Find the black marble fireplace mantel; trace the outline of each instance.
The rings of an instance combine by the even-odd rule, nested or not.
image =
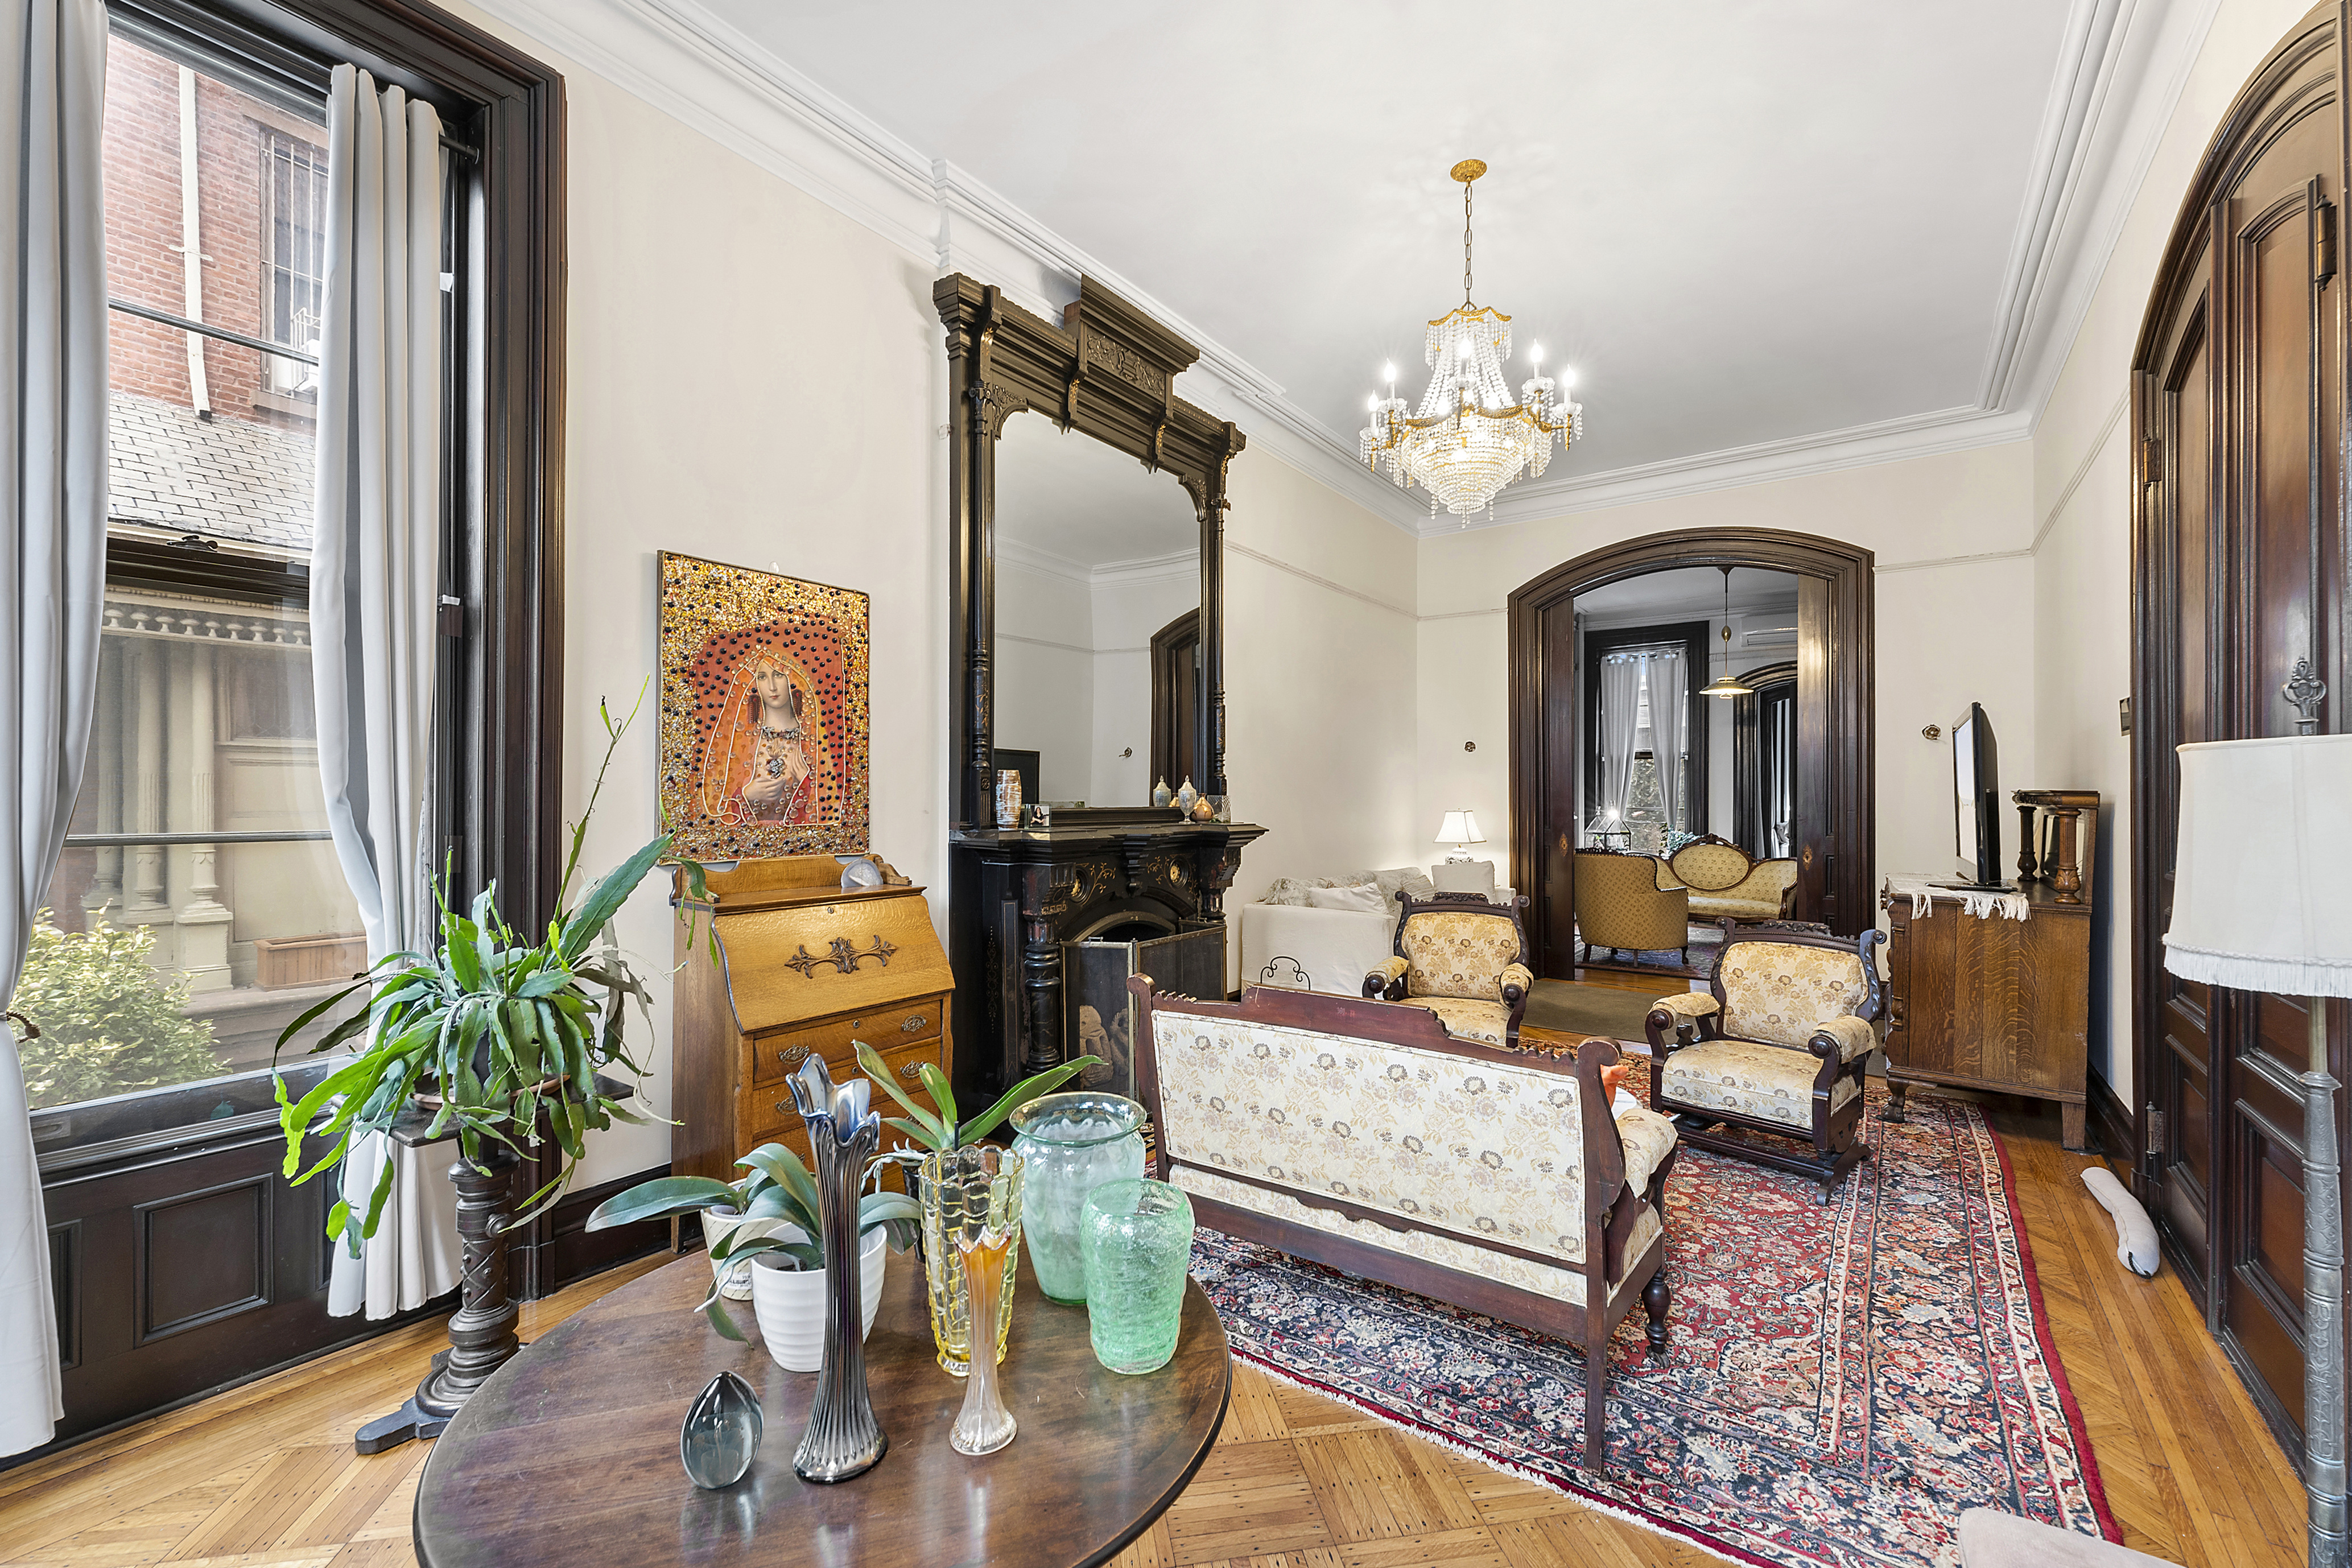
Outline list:
[[[970,829],[950,834],[950,955],[958,984],[954,1014],[956,1094],[974,1113],[1012,1082],[1066,1059],[1062,943],[1087,940],[1134,940],[1223,924],[1223,896],[1236,876],[1243,848],[1265,832],[1255,825],[1184,822],[1172,810],[1144,807],[1060,810],[1051,829]]]

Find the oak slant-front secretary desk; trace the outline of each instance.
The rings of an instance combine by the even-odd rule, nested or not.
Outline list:
[[[824,855],[740,861],[735,870],[709,873],[709,905],[696,907],[701,921],[691,932],[679,921],[673,1013],[673,1173],[731,1180],[742,1174],[733,1162],[763,1142],[781,1142],[808,1159],[805,1122],[794,1110],[786,1080],[812,1053],[824,1060],[836,1083],[858,1075],[853,1043],[863,1040],[882,1056],[904,1089],[919,1089],[919,1065],[929,1061],[953,1074],[950,1011],[954,981],[919,887],[905,883],[848,891],[839,888],[840,862]],[[882,1148],[902,1148],[907,1140],[886,1127]]]

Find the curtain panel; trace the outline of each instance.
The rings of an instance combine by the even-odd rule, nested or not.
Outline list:
[[[1670,826],[1678,826],[1682,819],[1678,813],[1685,781],[1684,771],[1688,744],[1687,672],[1682,654],[1676,650],[1654,650],[1648,653],[1643,665],[1652,726],[1654,768],[1661,807]]]
[[[0,63],[0,264],[9,270],[0,291],[0,363],[5,364],[7,408],[0,423],[0,485],[5,485],[8,541],[0,559],[0,623],[11,663],[0,688],[0,876],[8,895],[0,910],[0,1008],[13,996],[28,951],[31,928],[54,873],[82,773],[95,701],[104,573],[107,497],[108,344],[101,156],[107,27],[103,0],[20,0],[8,7]],[[0,1028],[0,1455],[44,1445],[62,1415],[61,1373],[45,1213],[15,1036]]]
[[[379,92],[369,73],[343,65],[332,72],[329,108],[329,182],[311,607],[319,755],[333,844],[362,917],[372,963],[397,951],[430,951],[436,938],[431,877],[434,685],[440,569],[442,462],[442,156],[438,114],[395,86]],[[389,1318],[457,1287],[460,1256],[449,1173],[456,1142],[404,1150],[378,1133],[356,1142],[341,1173],[342,1193],[362,1214],[385,1160],[394,1164],[394,1186],[378,1231],[357,1259],[339,1245],[331,1279],[329,1312]]]
[[[1600,671],[1600,710],[1598,730],[1601,780],[1600,815],[1620,823],[1624,818],[1638,726],[1643,668],[1639,656],[1620,656],[1605,658]]]

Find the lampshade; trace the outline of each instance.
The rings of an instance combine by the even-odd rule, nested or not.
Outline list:
[[[1450,811],[1444,815],[1436,841],[1441,843],[1456,844],[1485,843],[1473,813],[1469,811]]]
[[[2166,969],[2185,978],[2236,989],[2305,996],[2352,996],[2352,901],[2343,891],[2344,867],[2352,863],[2352,733],[2186,744],[2179,748],[2180,791],[2172,921],[2164,937]]]

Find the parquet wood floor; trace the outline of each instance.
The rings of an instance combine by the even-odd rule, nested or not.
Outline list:
[[[126,1568],[160,1562],[205,1568],[390,1568],[412,1562],[408,1521],[423,1444],[361,1459],[349,1447],[356,1426],[400,1403],[443,1331],[437,1321],[413,1327],[0,1475],[0,1563],[52,1568]],[[2057,1345],[2087,1424],[2111,1503],[2131,1546],[2195,1568],[2283,1568],[2303,1562],[2302,1489],[2171,1272],[2141,1282],[2116,1261],[2114,1228],[2078,1179],[2086,1160],[2063,1152],[2054,1113],[1998,1110]],[[1691,1545],[1633,1527],[1241,1366],[1226,1428],[1202,1471],[1171,1510],[1117,1562],[1123,1568],[1661,1568],[1720,1561]],[[526,1339],[658,1261],[623,1268],[523,1310]]]

